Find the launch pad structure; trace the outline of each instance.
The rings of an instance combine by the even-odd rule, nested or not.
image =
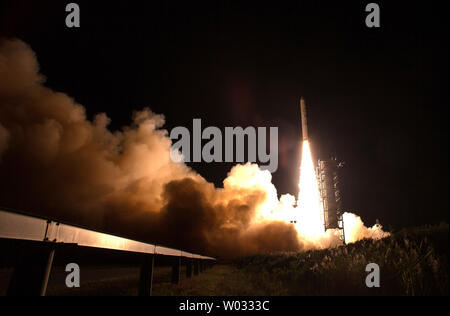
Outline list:
[[[316,173],[318,181],[321,202],[323,206],[324,216],[324,230],[333,229],[339,229],[340,234],[340,238],[345,245],[345,235],[343,217],[344,212],[342,206],[341,192],[339,182],[339,169],[343,167],[344,164],[333,157],[326,160],[318,160]]]

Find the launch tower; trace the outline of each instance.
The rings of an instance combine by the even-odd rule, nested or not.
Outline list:
[[[339,182],[339,169],[343,167],[343,163],[338,162],[336,158],[332,158],[327,160],[319,160],[317,166],[317,175],[321,201],[323,205],[324,215],[324,226],[325,231],[328,229],[340,229],[340,238],[345,244],[345,239],[343,217],[344,212],[342,208],[341,194]]]

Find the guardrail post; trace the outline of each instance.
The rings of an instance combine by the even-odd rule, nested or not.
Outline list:
[[[143,262],[140,271],[139,294],[139,296],[151,296],[152,294],[153,273],[154,269],[155,256],[153,255],[145,255],[143,259]]]
[[[194,274],[196,277],[199,273],[199,259],[194,259]]]
[[[190,258],[186,258],[186,276],[187,278],[191,278],[192,276],[192,261],[194,261]]]
[[[12,276],[7,293],[8,296],[45,296],[49,279],[51,272],[55,251],[55,248],[53,244],[45,244],[40,248],[31,250],[22,256],[17,263]]]
[[[46,294],[48,283],[50,276],[53,263],[53,261],[55,253],[55,248],[52,246],[50,250],[49,250],[46,267],[45,268],[44,276],[42,284],[41,291],[40,295],[43,296],[47,295]]]
[[[174,260],[172,270],[172,284],[178,284],[180,283],[181,257],[175,257]]]

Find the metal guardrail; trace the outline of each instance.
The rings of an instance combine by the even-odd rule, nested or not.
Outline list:
[[[62,224],[58,222],[7,211],[0,211],[0,238],[36,241],[45,241],[49,242],[73,244],[81,246],[98,248],[132,252],[182,257],[207,260],[215,260],[214,258],[208,257],[179,250],[147,243],[140,242],[124,238],[77,227],[72,225]]]
[[[48,251],[44,251],[45,263],[45,270],[42,266],[37,270],[44,270],[40,272],[43,279],[39,293],[41,295],[45,295],[47,285],[55,250],[55,246],[71,245],[128,252],[141,254],[144,256],[143,265],[141,268],[141,274],[140,295],[151,295],[154,265],[155,256],[169,256],[175,259],[173,268],[172,283],[179,283],[180,277],[180,273],[181,257],[186,261],[188,278],[192,275],[192,265],[194,265],[194,274],[196,274],[204,268],[203,263],[207,261],[210,262],[216,260],[214,258],[148,243],[141,242],[91,230],[46,219],[28,215],[12,211],[6,211],[0,210],[0,239],[10,239],[39,242],[43,243]],[[20,284],[27,278],[18,276],[11,281],[16,284],[9,288],[14,288],[11,293],[21,293],[22,286]],[[22,268],[16,266],[15,273],[25,273]],[[43,260],[36,259],[36,265]],[[20,280],[15,282],[15,279]]]

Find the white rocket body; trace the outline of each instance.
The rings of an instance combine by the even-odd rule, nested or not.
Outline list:
[[[307,117],[306,106],[304,98],[302,96],[300,103],[301,113],[302,131],[303,141],[308,140],[308,134],[307,121]]]

